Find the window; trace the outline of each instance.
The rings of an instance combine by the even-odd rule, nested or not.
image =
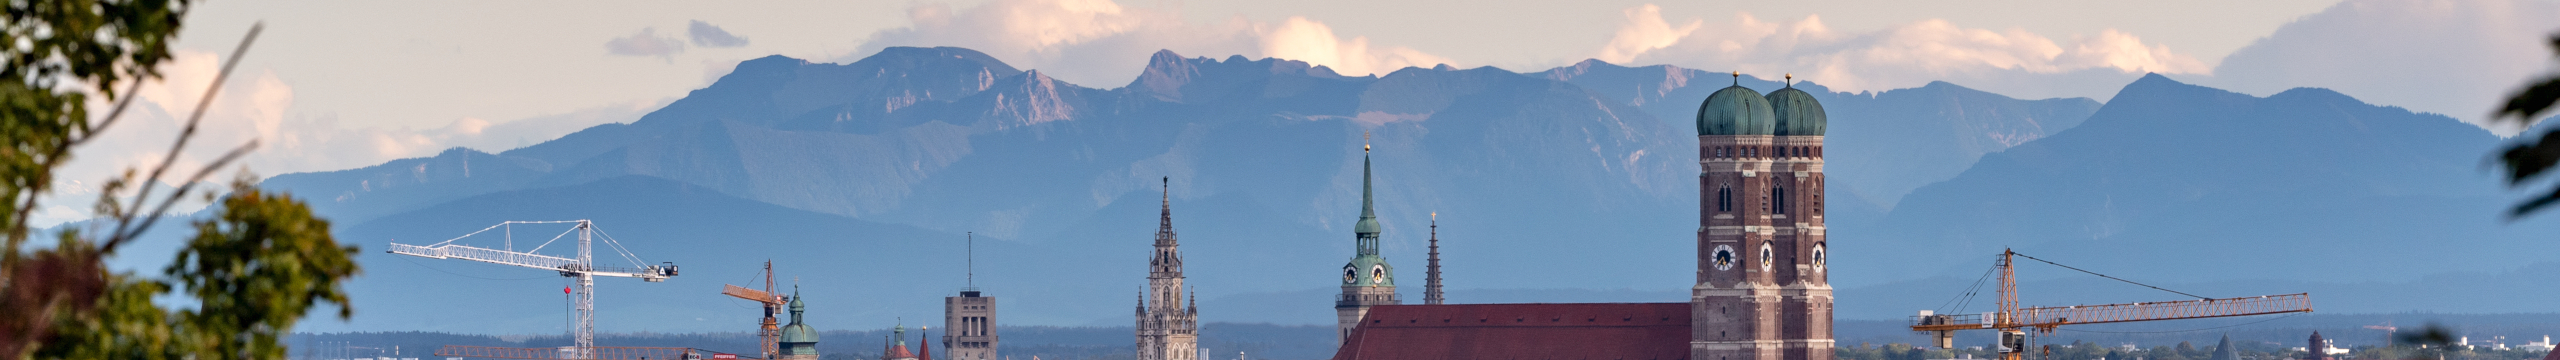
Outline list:
[[[1717,199],[1717,212],[1730,212],[1732,208],[1731,190],[1729,186],[1720,188],[1719,187]]]
[[[1771,213],[1776,214],[1783,214],[1787,213],[1786,189],[1782,188],[1772,188],[1772,196],[1773,200]]]

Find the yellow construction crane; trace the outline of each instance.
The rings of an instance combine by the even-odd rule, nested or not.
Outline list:
[[[2261,315],[2313,311],[2307,293],[2216,299],[2197,296],[2200,300],[2130,303],[2120,304],[2019,308],[2013,262],[2016,256],[2084,272],[2089,272],[2005,250],[1997,264],[1999,275],[1997,312],[1977,314],[1934,314],[1923,309],[1910,327],[1913,331],[1934,332],[1936,345],[1941,348],[1952,348],[1953,331],[1989,329],[1999,332],[1998,350],[2003,360],[2021,360],[2028,347],[2025,330],[2032,328],[2041,333],[2050,333],[2060,326],[2071,325]],[[2108,277],[2119,281],[2134,282]]]
[[[788,296],[777,294],[774,288],[772,262],[768,260],[763,271],[763,275],[765,282],[763,291],[725,284],[721,294],[762,303],[763,307],[763,317],[759,333],[763,359],[776,359],[778,355],[779,324],[775,316],[782,306],[788,303]]]

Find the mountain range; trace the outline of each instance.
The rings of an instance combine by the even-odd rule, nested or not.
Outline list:
[[[811,323],[826,328],[872,328],[937,318],[941,298],[971,285],[999,298],[1006,324],[1119,325],[1140,293],[1157,213],[1169,206],[1206,321],[1329,324],[1334,270],[1351,252],[1364,156],[1374,159],[1385,252],[1418,300],[1425,244],[1437,232],[1455,302],[1683,301],[1695,264],[1694,108],[1710,91],[1735,84],[1766,92],[1791,85],[1815,95],[1831,115],[1827,166],[1836,199],[1830,214],[1842,318],[1892,319],[1958,294],[2002,247],[2115,275],[2255,294],[2345,284],[2422,282],[2431,275],[2528,271],[2549,225],[2500,223],[2504,195],[2479,162],[2498,137],[2446,117],[2362,103],[2334,92],[2305,88],[2261,98],[2147,76],[2110,99],[2017,99],[1945,83],[1879,92],[1836,92],[1812,82],[1776,81],[1661,65],[1633,67],[1593,61],[1537,72],[1439,66],[1356,77],[1293,60],[1190,57],[1160,51],[1131,83],[1108,89],[1069,84],[968,49],[900,47],[843,65],[774,56],[747,61],[715,82],[631,123],[601,125],[527,147],[493,153],[464,148],[364,168],[274,176],[260,186],[296,193],[339,224],[340,241],[363,246],[366,274],[351,282],[357,319],[307,323],[308,331],[407,330],[495,333],[556,333],[565,315],[557,276],[538,270],[382,254],[386,243],[433,244],[508,220],[591,219],[641,261],[678,263],[684,275],[664,283],[600,280],[598,326],[605,331],[731,331],[753,326],[753,304],[715,294],[721,283],[748,285],[765,260],[809,301]],[[2030,283],[2082,290],[2029,300],[2123,302],[2156,298],[2035,268]],[[477,246],[526,248],[563,230],[527,225],[453,241]],[[2423,302],[2350,302],[2352,311],[2447,310]],[[2492,309],[2532,309],[2531,302],[2507,297]]]

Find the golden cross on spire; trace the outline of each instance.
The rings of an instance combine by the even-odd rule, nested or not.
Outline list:
[[[1369,144],[1370,136],[1369,132],[1364,131],[1363,133],[1364,147],[1364,152],[1371,151],[1371,145]]]

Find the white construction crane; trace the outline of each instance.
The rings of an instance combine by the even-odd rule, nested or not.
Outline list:
[[[459,259],[558,271],[561,276],[573,278],[575,290],[571,300],[573,309],[569,326],[574,345],[567,359],[590,359],[596,357],[594,339],[594,276],[637,278],[647,282],[660,282],[679,273],[672,263],[650,265],[618,244],[608,233],[603,236],[604,242],[619,255],[632,263],[632,267],[613,267],[595,266],[592,241],[599,233],[588,219],[562,221],[509,221],[442,242],[424,246],[390,243],[388,253],[439,259]],[[511,226],[517,224],[575,224],[573,228],[528,251],[513,251]],[[504,250],[452,244],[458,240],[499,228],[510,228]],[[577,253],[575,259],[543,255],[534,252],[574,232],[577,239]]]

